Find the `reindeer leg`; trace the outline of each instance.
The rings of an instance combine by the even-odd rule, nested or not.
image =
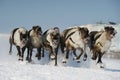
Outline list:
[[[62,55],[62,63],[66,63],[66,56],[65,58],[66,54],[64,50],[65,47],[61,45],[61,49]]]
[[[57,66],[57,58],[58,50],[58,46],[55,50],[55,66]]]
[[[98,59],[97,63],[102,63],[101,58],[102,57],[102,53],[98,53]]]
[[[12,39],[11,38],[9,39],[10,47],[9,53],[11,56],[12,52]]]
[[[30,51],[30,56],[28,61],[31,62],[32,60],[32,54],[33,48],[31,48]]]
[[[76,48],[75,50],[74,48],[73,53],[75,57],[72,59],[74,60],[78,57],[76,53]]]
[[[24,54],[26,47],[23,47],[22,49],[22,53],[21,58],[22,56],[22,60],[23,62]]]
[[[38,49],[37,47],[38,56],[38,60],[42,59],[41,58],[41,47],[39,47]]]
[[[104,64],[103,64],[101,59],[104,53],[99,52],[98,55],[98,59],[97,64],[98,64],[100,68],[104,68]]]
[[[57,66],[57,50],[56,48],[55,55],[55,66]]]
[[[97,59],[97,56],[98,54],[96,50],[93,50],[93,52],[92,59],[95,60]]]
[[[42,57],[44,57],[44,47],[42,47]]]
[[[76,59],[77,62],[80,63],[80,60],[79,60],[83,53],[83,49],[81,48],[79,48],[80,52],[80,54]]]
[[[16,46],[18,52],[19,58],[18,60],[21,60],[22,56],[21,58],[21,54],[20,47],[18,46]]]
[[[30,48],[27,48],[27,55],[26,60],[28,61],[29,60]]]
[[[84,55],[83,60],[86,61],[87,59],[86,49],[86,45],[85,45],[84,49],[84,53],[83,51]]]
[[[87,59],[87,55],[85,51],[83,60],[86,61]]]
[[[66,46],[66,55],[64,61],[63,59],[63,63],[66,63],[66,60],[70,59],[69,58],[69,50]]]

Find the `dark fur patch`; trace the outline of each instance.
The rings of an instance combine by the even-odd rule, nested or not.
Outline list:
[[[101,44],[102,40],[100,39],[100,42],[98,42],[96,43],[96,40],[98,40],[99,38],[105,38],[105,40],[107,40],[111,42],[111,40],[116,33],[115,29],[112,26],[106,26],[106,27],[104,27],[104,31],[94,31],[90,33],[90,47],[93,53],[93,55],[92,58],[93,60],[96,60],[97,59],[97,63],[102,63],[102,60],[101,59],[103,55],[107,51],[106,49],[105,51],[101,52],[102,47],[104,47],[105,42],[104,44]],[[103,34],[103,37],[100,36]],[[100,48],[99,46],[101,46]],[[95,44],[97,44],[95,45]],[[100,45],[98,46],[98,45]],[[98,58],[98,59],[97,59]]]
[[[64,38],[65,38],[68,32],[74,28],[70,28],[65,30],[64,31]]]
[[[89,37],[89,30],[86,28],[85,27],[81,28],[79,26],[79,32],[80,30],[82,39]]]
[[[55,59],[55,65],[57,65],[57,56],[58,50],[60,39],[60,34],[58,32],[57,34],[49,33],[47,32],[51,29],[46,30],[43,34],[43,42],[44,48],[47,48],[45,49],[49,51],[49,58],[51,59]],[[47,37],[49,34],[54,44],[57,45],[56,48],[53,48],[50,44],[50,43],[47,39]],[[56,56],[54,58],[50,58],[51,54],[52,55]]]
[[[99,36],[95,38],[95,35],[99,32],[97,31],[93,31],[89,33],[90,39],[89,43],[90,42],[89,46],[91,50],[92,48],[93,50],[93,47],[95,43],[95,41],[101,36]]]
[[[65,36],[65,41],[73,34],[75,33],[75,31],[71,33],[66,37]]]
[[[16,28],[12,31],[12,35],[11,39],[13,44],[15,44],[14,40],[14,36],[15,32],[20,28]]]

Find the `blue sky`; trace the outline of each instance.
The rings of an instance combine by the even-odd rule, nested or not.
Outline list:
[[[118,23],[120,23],[120,1],[118,0],[0,0],[0,33],[10,33],[13,28],[18,27],[24,27],[29,30],[34,25],[40,25],[44,31],[49,28],[55,27],[56,26],[60,27],[61,31],[66,28],[70,26],[73,26],[87,24],[93,24],[100,21],[105,22],[112,21]]]

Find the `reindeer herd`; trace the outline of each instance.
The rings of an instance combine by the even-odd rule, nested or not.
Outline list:
[[[10,50],[9,52],[11,55],[12,51],[12,45],[15,45],[17,49],[19,58],[18,60],[23,61],[24,57],[24,53],[27,48],[27,55],[26,59],[29,63],[30,62],[32,61],[32,57],[33,49],[36,48],[37,50],[37,52],[36,56],[40,61],[41,57],[44,57],[44,51],[47,50],[49,54],[49,59],[54,60],[55,60],[55,67],[57,64],[57,59],[58,49],[60,48],[61,51],[63,56],[63,61],[61,62],[66,63],[67,61],[68,58],[69,60],[69,54],[72,50],[74,57],[73,59],[77,61],[78,63],[80,62],[80,58],[83,54],[84,58],[83,59],[85,62],[87,58],[86,48],[89,48],[91,52],[92,57],[90,58],[93,60],[97,60],[97,64],[102,64],[102,59],[101,61],[102,56],[106,53],[109,48],[111,44],[111,40],[115,35],[117,33],[115,29],[111,26],[107,26],[103,28],[105,29],[101,31],[89,31],[88,28],[84,27],[73,27],[66,29],[62,32],[60,34],[59,28],[57,27],[52,28],[47,30],[44,32],[43,32],[41,27],[39,26],[33,26],[31,30],[28,31],[27,29],[23,28],[16,28],[12,31],[9,39],[10,45]],[[79,50],[79,54],[76,54],[76,50]],[[102,65],[99,67],[103,68],[104,66]]]

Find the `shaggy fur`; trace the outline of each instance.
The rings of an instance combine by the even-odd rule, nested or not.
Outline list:
[[[88,41],[89,32],[87,28],[75,27],[74,28],[70,28],[65,30],[61,33],[61,50],[64,55],[64,48],[66,48],[66,57],[64,58],[68,59],[69,57],[69,51],[72,50],[73,50],[74,56],[75,54],[75,59],[78,60],[79,60],[79,59],[84,52],[85,50],[86,45]],[[76,52],[76,49],[80,50],[80,52],[81,52],[79,56],[77,56],[75,50]],[[63,63],[66,63],[65,59],[64,61],[63,59]],[[85,56],[88,56],[86,54],[85,52]]]
[[[10,47],[10,51],[9,52],[11,55],[12,49],[12,44],[16,46],[18,52],[19,58],[19,60],[22,60],[23,62],[24,52],[25,51],[28,40],[28,34],[27,36],[28,32],[26,29],[22,28],[15,28],[12,32],[9,39]]]
[[[97,64],[98,63],[102,63],[101,57],[102,59],[102,57],[107,51],[110,47],[111,43],[111,39],[115,36],[116,32],[114,28],[110,26],[108,26],[104,28],[104,31],[100,31],[92,32],[90,34],[91,42],[90,40],[91,44],[90,46],[92,47],[90,47],[92,51],[92,55],[93,53],[92,58],[94,60],[96,60],[98,58]],[[104,66],[99,66],[102,67]]]
[[[59,28],[55,27],[54,29],[50,29],[44,32],[43,35],[43,44],[46,50],[48,50],[50,55],[49,58],[53,60],[54,58],[55,60],[55,65],[57,65],[57,57],[58,49],[60,41],[60,39]]]
[[[30,62],[32,61],[31,56],[32,58],[32,52],[33,48],[37,48],[37,52],[38,52],[36,56],[36,58],[37,56],[39,61],[41,58],[41,48],[43,47],[42,40],[42,30],[40,26],[33,26],[31,30],[29,30],[28,37],[29,37],[28,50],[28,51],[26,59],[27,60]],[[42,58],[44,55],[43,53]]]

